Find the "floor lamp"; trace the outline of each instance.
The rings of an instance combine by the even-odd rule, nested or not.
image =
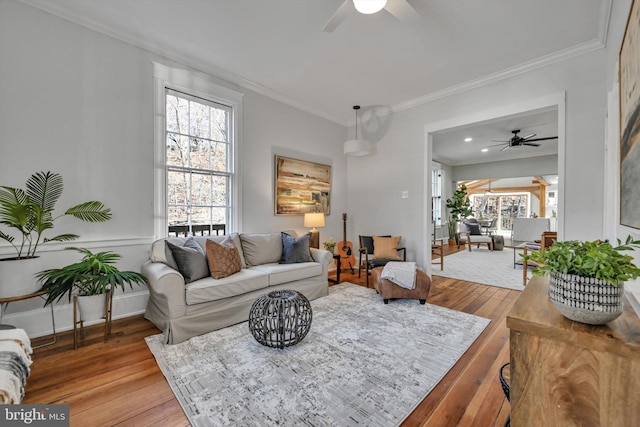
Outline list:
[[[310,242],[310,247],[319,249],[319,231],[315,227],[325,227],[325,218],[324,213],[304,213],[304,227],[312,227],[311,232],[310,230],[311,235]]]

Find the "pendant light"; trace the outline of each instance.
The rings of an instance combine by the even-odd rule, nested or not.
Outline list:
[[[356,119],[356,138],[352,140],[346,141],[344,144],[344,154],[350,156],[364,156],[369,154],[371,150],[371,146],[370,142],[364,139],[358,139],[357,129],[358,121],[358,111],[361,107],[357,105],[352,107],[355,111]]]

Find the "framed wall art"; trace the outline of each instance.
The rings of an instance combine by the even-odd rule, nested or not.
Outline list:
[[[625,226],[640,229],[640,0],[633,0],[619,55],[620,113],[620,223]]]
[[[326,215],[330,214],[331,176],[331,166],[317,163],[275,155],[275,188],[275,215],[302,215],[306,213],[321,212]]]

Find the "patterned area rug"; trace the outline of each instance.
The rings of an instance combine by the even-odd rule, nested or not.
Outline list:
[[[464,250],[444,257],[444,271],[440,271],[438,266],[434,265],[432,274],[482,284],[501,287],[518,290],[523,290],[522,266],[518,265],[514,270],[513,259],[513,248],[506,248],[502,251],[491,251],[482,247],[479,249],[474,247],[471,252]],[[531,277],[530,269],[528,269],[528,276]],[[519,255],[515,256],[519,259]]]
[[[206,334],[175,345],[163,345],[161,335],[147,336],[146,341],[188,418],[193,426],[394,426],[400,424],[436,385],[482,332],[490,320],[428,304],[421,306],[417,300],[395,300],[386,305],[374,290],[347,283],[330,287],[330,296],[312,301],[313,318],[310,332],[300,344],[280,350],[262,346],[251,335],[246,322]]]

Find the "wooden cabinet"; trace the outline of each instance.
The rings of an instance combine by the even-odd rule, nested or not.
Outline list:
[[[519,297],[505,320],[510,331],[510,379],[511,425],[515,427],[528,426],[562,427],[575,426],[601,426],[605,427],[640,426],[640,320],[626,300],[625,312],[617,319],[604,326],[591,326],[566,319],[557,311],[548,298],[548,282],[544,278],[534,277]]]

